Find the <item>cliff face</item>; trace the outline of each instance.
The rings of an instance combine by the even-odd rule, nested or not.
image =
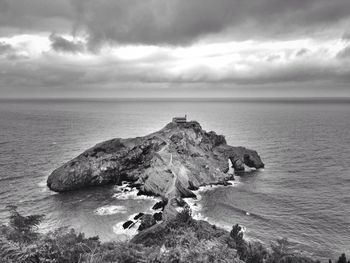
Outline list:
[[[165,126],[162,130],[146,136],[128,139],[114,139],[98,144],[52,172],[47,181],[48,187],[52,190],[60,192],[113,183],[118,184],[125,180],[139,188],[142,194],[159,195],[166,198],[178,196],[183,197],[189,197],[194,195],[189,189],[208,184],[224,182],[230,178],[228,160],[230,159],[236,171],[244,171],[244,164],[250,167],[263,169],[264,165],[256,151],[251,150],[241,147],[234,147],[227,145],[225,138],[213,132],[207,132],[203,130],[198,122],[193,121],[184,123],[176,123],[172,122]]]

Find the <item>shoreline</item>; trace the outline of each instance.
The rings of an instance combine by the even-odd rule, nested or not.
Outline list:
[[[125,182],[122,186],[118,186],[123,188],[121,189],[130,188],[130,191],[126,192],[121,191],[113,196],[118,196],[122,200],[129,199],[128,196],[134,197],[136,198],[129,198],[133,200],[144,199],[151,199],[155,201],[155,203],[145,210],[138,213],[131,214],[127,220],[116,223],[113,227],[113,232],[120,236],[125,236],[127,241],[132,238],[142,231],[137,230],[140,225],[141,219],[139,219],[133,223],[132,227],[128,228],[123,228],[123,224],[129,221],[134,220],[134,217],[140,213],[149,214],[159,211],[164,211],[161,208],[153,209],[154,205],[162,200],[162,197],[143,195],[137,195],[138,189],[135,187],[130,187],[128,183]],[[196,198],[190,197],[184,199],[184,200],[191,210],[191,215],[193,219],[201,221],[205,221],[212,225],[215,225],[220,228],[227,231],[231,231],[232,226],[221,224],[214,222],[207,217],[204,217],[201,212],[203,208],[200,203],[202,199],[202,193],[210,191],[214,191],[215,189],[229,187],[236,187],[240,182],[233,180],[226,180],[227,184],[220,182],[212,183],[201,186],[196,190],[191,190],[196,196]],[[246,231],[246,227],[242,226],[242,232],[245,233]],[[162,220],[158,224],[163,222],[166,220]]]

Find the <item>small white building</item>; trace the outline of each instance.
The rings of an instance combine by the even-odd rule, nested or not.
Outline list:
[[[183,116],[185,117],[174,117],[172,120],[172,122],[179,123],[186,123],[187,121],[187,115]]]

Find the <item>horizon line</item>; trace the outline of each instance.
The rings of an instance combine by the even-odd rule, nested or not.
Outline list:
[[[18,97],[0,98],[0,102],[13,101],[107,101],[105,102],[112,101],[110,102],[117,101],[170,101],[200,101],[207,102],[212,101],[223,102],[227,101],[238,102],[256,102],[260,101],[273,102],[295,102],[299,101],[310,102],[350,102],[350,96],[348,97],[216,97],[212,98],[204,97],[143,97],[113,97],[115,98],[107,97],[98,97],[94,98],[90,97]]]

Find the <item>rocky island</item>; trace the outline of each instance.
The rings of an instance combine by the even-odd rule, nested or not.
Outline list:
[[[52,172],[47,181],[48,187],[54,191],[61,192],[108,184],[119,184],[123,181],[130,182],[144,194],[162,196],[173,196],[177,195],[184,197],[191,195],[190,189],[205,185],[225,182],[232,176],[228,173],[230,160],[235,171],[244,171],[245,165],[256,169],[263,168],[264,165],[256,151],[250,150],[243,147],[234,147],[227,144],[223,135],[217,135],[214,131],[206,132],[196,120],[183,123],[170,122],[161,130],[143,137],[124,139],[117,138],[103,142],[89,149]]]
[[[120,184],[127,181],[132,187],[139,189],[139,194],[159,196],[167,203],[175,198],[196,197],[192,191],[204,185],[221,184],[228,184],[228,180],[232,179],[232,174],[228,173],[230,162],[235,172],[243,172],[246,166],[257,169],[263,168],[264,164],[256,151],[240,147],[234,147],[227,144],[224,135],[218,135],[212,131],[208,132],[202,129],[201,125],[195,121],[178,121],[174,119],[161,130],[143,137],[124,139],[117,138],[103,142],[89,149],[52,172],[47,181],[48,187],[54,191],[61,192],[108,184]],[[175,213],[175,211],[168,211],[167,216]]]

